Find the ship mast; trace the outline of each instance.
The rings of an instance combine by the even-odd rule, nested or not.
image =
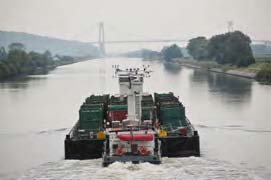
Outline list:
[[[142,98],[143,90],[144,77],[150,77],[150,72],[148,69],[149,66],[143,66],[143,68],[142,69],[138,68],[120,69],[118,65],[114,65],[113,67],[115,70],[115,77],[117,77],[119,81],[119,85],[120,95],[123,96],[127,96],[128,113],[127,118],[129,120],[140,120],[142,111],[141,108],[141,102]]]

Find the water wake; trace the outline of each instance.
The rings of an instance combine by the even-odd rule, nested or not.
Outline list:
[[[201,128],[217,129],[230,130],[234,130],[246,132],[262,133],[271,133],[271,130],[269,129],[257,128],[259,129],[250,129],[245,127],[241,125],[234,125],[218,126],[214,126],[204,125],[198,124],[194,126]]]
[[[69,130],[71,128],[57,128],[59,129],[54,129],[44,130],[38,131],[37,134],[44,134],[48,133],[61,132]]]
[[[262,169],[259,171],[250,169],[243,167],[238,167],[226,162],[217,160],[213,160],[202,158],[191,157],[189,158],[163,158],[163,163],[160,165],[154,165],[149,163],[133,164],[116,162],[106,168],[101,167],[101,159],[80,161],[76,160],[64,160],[52,163],[47,163],[32,169],[19,178],[20,180],[33,179],[58,179],[71,180],[78,179],[82,180],[97,179],[107,180],[111,179],[128,180],[142,179],[155,180],[187,180],[198,179],[203,180],[216,179],[239,180],[270,179],[271,175],[268,170]]]
[[[71,127],[67,127],[62,128],[50,129],[34,131],[18,132],[12,132],[4,131],[0,131],[0,136],[17,137],[17,136],[20,137],[34,135],[40,135],[49,134],[60,133],[66,131],[68,132],[71,128]]]

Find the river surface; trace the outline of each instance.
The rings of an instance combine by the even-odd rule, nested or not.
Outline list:
[[[158,62],[143,61],[139,59],[117,58],[106,58],[104,59],[97,59],[59,67],[47,75],[28,76],[22,79],[1,83],[0,84],[0,179],[20,179],[24,180],[33,179],[119,179],[234,179],[271,179],[271,86],[259,84],[252,80],[186,68],[171,68]],[[65,135],[77,120],[79,107],[86,97],[92,94],[118,93],[118,79],[112,78],[113,72],[112,65],[118,64],[122,67],[137,67],[149,64],[153,72],[151,77],[145,80],[144,88],[145,92],[174,92],[185,105],[187,116],[199,132],[201,143],[201,149],[202,157],[176,158],[162,158],[162,165],[154,165],[147,163],[135,165],[131,164],[115,163],[106,168],[101,167],[101,159],[78,161],[80,160],[64,160],[64,142]]]

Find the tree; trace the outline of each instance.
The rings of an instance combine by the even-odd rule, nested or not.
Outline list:
[[[6,60],[7,56],[7,54],[4,47],[1,47],[0,50],[0,61]]]
[[[25,47],[24,44],[17,42],[15,43],[13,43],[8,46],[9,50],[10,51],[17,50],[21,51],[25,51]]]
[[[166,61],[170,61],[174,59],[175,58],[182,58],[183,56],[181,49],[175,44],[173,45],[172,45],[168,47],[164,47],[162,51],[161,52],[161,53],[163,57]]]
[[[43,69],[43,71],[46,71],[47,65],[44,54],[39,53],[31,51],[30,53],[29,51],[29,55],[31,60],[31,66],[32,66],[34,70],[38,68]]]
[[[27,73],[25,69],[25,68],[30,60],[28,54],[24,51],[18,49],[14,49],[10,51],[9,50],[7,61],[12,70],[13,73],[11,74],[16,75],[23,73]]]
[[[1,61],[0,62],[0,79],[2,79],[19,75],[23,75],[41,73],[47,73],[50,68],[54,68],[55,66],[51,53],[47,51],[42,54],[41,53],[33,52],[27,53],[25,50],[25,46],[21,43],[13,43],[9,45],[9,50],[8,54],[5,53],[5,49],[4,48],[0,48],[0,58],[7,56]]]
[[[233,31],[235,32],[231,32],[224,34],[213,36],[210,40],[208,46],[209,56],[213,58],[214,60],[220,64],[225,64],[236,65],[240,67],[248,66],[249,65],[256,62],[253,56],[252,50],[250,46],[251,41],[249,37],[241,32],[239,31]]]
[[[10,72],[9,67],[5,64],[7,63],[1,62],[0,63],[0,80],[7,77],[8,76]]]
[[[188,53],[195,59],[198,60],[203,60],[208,58],[208,40],[204,37],[196,37],[198,38],[194,38],[190,40],[187,46]]]
[[[43,55],[44,59],[47,61],[51,61],[52,59],[52,55],[50,51],[46,50]]]

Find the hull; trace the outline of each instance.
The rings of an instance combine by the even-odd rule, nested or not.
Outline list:
[[[190,137],[183,137],[179,136],[173,137],[171,136],[163,138],[159,138],[161,142],[161,155],[164,157],[181,157],[196,156],[200,156],[200,143],[199,136],[197,135]]]
[[[191,137],[171,137],[159,138],[161,145],[161,153],[162,157],[181,157],[196,156],[200,156],[200,140],[198,135]],[[70,138],[66,138],[65,143],[65,159],[81,159],[79,160],[88,159],[92,159],[101,158],[104,151],[104,144],[105,140],[92,139],[84,140],[71,140]],[[143,156],[142,159],[137,159],[138,156],[121,157],[117,156],[113,156],[107,160],[105,159],[108,158],[104,156],[105,164],[110,164],[115,161],[125,162],[131,159],[130,161],[139,162],[150,162],[155,164],[159,164],[158,160],[153,160],[152,157]]]
[[[81,160],[88,159],[92,159],[101,158],[102,156],[103,151],[104,147],[104,140],[94,139],[86,139],[82,140],[76,139],[78,140],[71,139],[68,137],[66,137],[65,142],[65,159],[77,159]]]

